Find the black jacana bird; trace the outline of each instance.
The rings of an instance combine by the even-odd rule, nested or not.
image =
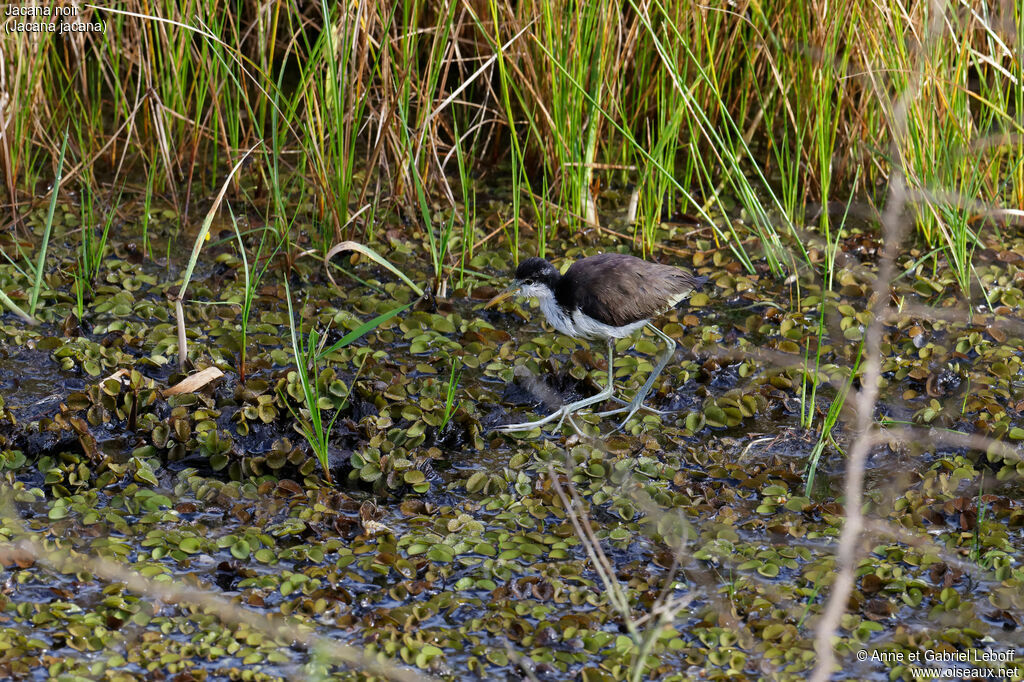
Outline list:
[[[605,416],[626,412],[626,418],[618,428],[622,428],[641,407],[657,414],[662,412],[642,404],[654,383],[672,356],[676,347],[675,341],[652,324],[651,320],[677,305],[707,281],[708,277],[698,277],[683,268],[649,262],[629,255],[609,253],[586,257],[573,263],[563,276],[549,261],[534,257],[523,261],[516,270],[513,284],[486,304],[485,309],[513,295],[535,298],[548,322],[558,331],[573,338],[606,341],[608,349],[608,383],[598,394],[563,406],[544,418],[530,422],[500,426],[493,430],[507,433],[531,430],[558,418],[557,430],[567,417],[577,430],[570,416],[584,408],[613,398],[613,361],[615,340],[628,337],[646,326],[666,342],[666,350],[644,385],[632,400],[622,407],[597,414]]]

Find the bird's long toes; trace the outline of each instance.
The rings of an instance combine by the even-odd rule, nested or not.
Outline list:
[[[617,408],[603,412],[598,413],[598,416],[605,417],[623,413],[627,413],[626,417],[623,421],[613,432],[621,431],[631,419],[635,416],[638,411],[643,410],[659,416],[671,414],[670,412],[657,409],[644,404],[639,404],[629,403],[623,407]]]
[[[524,423],[513,423],[492,427],[489,431],[496,433],[517,433],[529,431],[540,426],[532,422],[526,422]]]

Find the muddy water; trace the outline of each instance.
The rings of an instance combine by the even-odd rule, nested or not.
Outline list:
[[[671,414],[634,419],[622,433],[592,415],[575,419],[580,428],[510,437],[487,431],[496,424],[537,418],[559,402],[596,393],[606,373],[603,351],[552,333],[525,302],[481,312],[497,277],[512,266],[503,252],[478,254],[464,283],[445,300],[423,301],[312,365],[330,434],[332,486],[295,425],[311,418],[291,355],[286,296],[277,263],[259,283],[246,337],[246,381],[240,381],[242,265],[231,241],[212,240],[191,285],[187,309],[190,372],[216,365],[226,376],[189,393],[166,398],[161,391],[178,381],[176,331],[165,294],[180,287],[181,255],[166,262],[127,248],[134,235],[118,235],[76,325],[73,236],[57,236],[36,328],[7,315],[0,326],[1,445],[8,507],[3,535],[40,541],[66,559],[100,558],[149,577],[212,591],[259,615],[270,614],[444,678],[520,676],[514,658],[521,655],[539,678],[624,677],[637,651],[573,524],[559,491],[599,540],[634,619],[672,597],[675,615],[650,645],[649,676],[804,678],[813,663],[814,624],[834,573],[835,538],[841,526],[843,451],[851,445],[844,412],[821,456],[811,494],[805,492],[806,468],[832,401],[849,380],[859,346],[869,279],[841,272],[819,336],[820,292],[809,275],[798,290],[760,271],[750,275],[698,233],[668,239],[674,261],[712,277],[705,295],[658,321],[680,346],[651,395],[650,404]],[[856,652],[1020,650],[1022,510],[1019,464],[994,454],[941,443],[952,430],[1013,443],[1022,438],[1021,337],[1013,307],[1005,308],[951,323],[910,315],[885,329],[879,424],[919,430],[875,448],[869,460],[867,508],[874,525],[841,636],[849,678],[880,679],[910,675],[905,669],[856,659]],[[301,676],[340,671],[292,641],[260,631],[259,623],[224,622],[180,600],[157,601],[75,564],[7,554],[0,669],[14,676],[74,675]],[[316,259],[299,258],[289,281],[298,323],[335,341],[363,322],[413,300],[394,275],[368,262],[337,262],[357,277],[333,288]],[[616,389],[627,398],[643,383],[661,347],[646,335],[616,354]],[[951,275],[920,271],[902,292],[917,305],[957,309],[938,294]],[[1009,300],[1015,295],[1016,263],[981,253],[978,273]],[[569,258],[622,246],[610,242],[553,249]],[[820,345],[819,387],[812,402],[804,358],[813,366]],[[173,230],[156,222],[154,253],[164,253]],[[402,265],[416,282],[429,279],[408,257]],[[26,290],[14,271],[0,265],[0,276]],[[135,375],[103,381],[121,368]]]

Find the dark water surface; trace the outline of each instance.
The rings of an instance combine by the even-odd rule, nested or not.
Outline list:
[[[813,489],[805,493],[806,469],[832,402],[849,380],[863,333],[871,259],[840,272],[819,334],[820,289],[809,272],[794,287],[761,270],[751,275],[698,231],[668,235],[669,261],[712,277],[701,296],[658,321],[680,345],[648,401],[668,415],[642,414],[622,431],[592,415],[575,419],[582,429],[502,437],[487,428],[547,413],[535,384],[541,379],[555,405],[597,392],[606,372],[603,350],[554,334],[526,302],[480,310],[512,264],[505,253],[477,253],[463,286],[450,285],[448,299],[420,302],[317,363],[322,412],[333,425],[329,441],[334,484],[329,484],[295,423],[310,419],[292,357],[285,288],[276,264],[257,286],[246,342],[245,381],[241,377],[242,266],[232,239],[210,241],[185,302],[191,372],[215,365],[226,375],[193,392],[166,398],[161,391],[178,381],[176,328],[166,293],[176,291],[191,239],[153,222],[154,258],[118,234],[78,321],[73,285],[74,236],[57,232],[36,328],[6,313],[0,320],[0,383],[6,539],[32,539],[65,560],[2,550],[5,580],[0,596],[0,672],[19,678],[277,678],[346,673],[295,638],[267,633],[264,615],[442,678],[520,679],[525,666],[539,679],[625,679],[639,651],[625,619],[649,634],[651,612],[668,613],[648,644],[648,679],[805,679],[814,662],[814,627],[833,580],[851,414],[848,406],[821,452]],[[874,417],[882,427],[916,429],[872,449],[865,483],[870,526],[837,650],[846,668],[835,679],[908,679],[909,668],[878,662],[878,652],[1021,652],[1023,514],[1019,461],[942,441],[953,430],[1012,444],[1024,437],[1017,263],[981,254],[978,271],[1001,307],[948,322],[911,314],[884,329],[881,398]],[[335,342],[363,322],[414,300],[407,287],[382,267],[341,257],[334,288],[316,257],[297,258],[289,283],[299,324]],[[96,558],[166,584],[207,591],[245,608],[252,622],[229,622],[183,599],[164,599],[97,576]],[[645,334],[632,350],[622,342],[615,363],[616,391],[628,398],[643,383],[662,346]],[[951,275],[919,269],[897,287],[906,302],[949,312],[966,307],[945,295]],[[600,544],[612,573],[602,578],[560,497]],[[386,253],[419,283],[428,279],[404,246]],[[624,245],[595,242],[563,248],[566,260]],[[820,344],[819,385],[812,402],[810,378]],[[17,273],[0,264],[0,278],[27,290]],[[629,613],[619,611],[604,579],[613,580]],[[169,264],[162,258],[168,238],[183,246]],[[451,405],[446,401],[454,364],[457,385]],[[1018,659],[975,666],[1012,669]],[[103,381],[122,368],[136,374]]]

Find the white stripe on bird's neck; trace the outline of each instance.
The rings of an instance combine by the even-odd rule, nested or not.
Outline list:
[[[547,286],[540,284],[532,284],[521,287],[521,295],[536,299],[542,312],[550,325],[561,333],[574,338],[596,339],[623,338],[631,335],[648,324],[648,320],[641,320],[622,327],[612,326],[591,318],[578,309],[568,312],[557,303],[553,291]]]

